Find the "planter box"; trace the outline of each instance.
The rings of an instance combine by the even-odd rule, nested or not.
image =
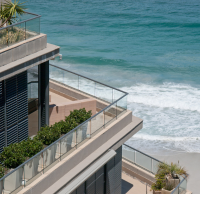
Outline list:
[[[21,168],[19,169],[7,177],[5,178],[4,185],[4,190],[9,191],[7,192],[12,192],[21,186],[22,186],[23,174],[23,169]],[[11,171],[14,169],[9,170]]]
[[[153,190],[153,194],[162,194],[162,190],[158,190],[158,191]]]
[[[163,188],[162,189],[162,194],[171,194],[171,193],[174,189],[174,188],[170,191]]]
[[[173,185],[174,189],[180,182],[180,179],[178,178],[174,179],[172,178],[166,177],[166,184],[169,185]]]
[[[25,171],[25,180],[29,180],[38,174],[39,160],[40,158],[38,157],[40,156],[36,157],[30,161],[26,164],[24,169]]]

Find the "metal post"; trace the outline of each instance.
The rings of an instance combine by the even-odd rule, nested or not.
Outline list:
[[[114,102],[113,95],[113,88],[112,91],[112,104]]]
[[[77,129],[75,132],[75,140],[76,150],[77,148]]]
[[[105,111],[103,111],[103,115],[104,127],[105,129]]]
[[[26,21],[25,24],[25,33],[24,40],[26,40]]]
[[[59,152],[60,150],[59,154],[60,152],[60,162],[61,160],[61,139],[59,142],[60,147]]]
[[[147,182],[146,184],[146,195],[147,193]]]
[[[79,89],[79,75],[78,77],[78,91]]]
[[[44,155],[42,151],[42,169],[44,175]]]
[[[136,164],[136,150],[135,153],[134,161]]]
[[[96,98],[96,82],[95,82],[94,95]]]
[[[91,130],[91,126],[92,120],[90,120],[90,137],[91,139],[91,134],[92,134]]]
[[[117,101],[116,103],[116,120],[117,118]]]
[[[25,170],[23,165],[23,189],[25,186]]]
[[[153,159],[151,157],[151,171],[153,174]]]

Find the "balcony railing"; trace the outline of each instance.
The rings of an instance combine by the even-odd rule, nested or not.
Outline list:
[[[27,12],[25,12],[25,14],[21,16],[20,22],[14,23],[11,25],[1,28],[0,29],[0,50],[4,48],[9,47],[15,44],[20,42],[31,38],[36,36],[40,34],[40,18],[41,16],[39,15]]]
[[[122,155],[124,159],[138,166],[155,175],[157,173],[158,169],[158,164],[162,162],[140,151],[136,149],[125,144],[123,146]],[[187,189],[187,179],[185,175],[179,175],[180,182],[177,186],[171,193],[172,194],[185,194]]]
[[[104,103],[105,107],[99,112],[72,130],[31,158],[10,172],[0,179],[0,193],[16,193],[18,192],[35,180],[61,160],[74,151],[87,141],[97,133],[102,130],[115,120],[126,112],[127,108],[127,97],[128,93],[122,91],[91,79],[87,78],[83,76],[58,67],[51,64],[50,69],[50,79],[58,82],[64,85],[69,86],[74,89],[85,93],[91,96]]]

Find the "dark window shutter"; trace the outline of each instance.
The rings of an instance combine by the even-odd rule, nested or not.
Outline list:
[[[7,146],[11,145],[10,144],[18,142],[18,129],[17,124],[13,126],[8,129],[7,130]]]
[[[17,122],[17,81],[16,76],[10,78],[5,81],[6,85],[6,117],[7,125],[8,127]]]
[[[28,118],[24,119],[26,120],[21,121],[18,125],[18,140],[19,142],[28,138]]]

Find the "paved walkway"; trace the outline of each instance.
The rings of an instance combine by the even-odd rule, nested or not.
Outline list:
[[[152,194],[152,191],[150,191],[150,186],[149,188],[148,184],[146,189],[146,183],[144,183],[133,177],[132,177],[124,172],[122,172],[122,194],[147,194],[145,193],[150,194]]]

